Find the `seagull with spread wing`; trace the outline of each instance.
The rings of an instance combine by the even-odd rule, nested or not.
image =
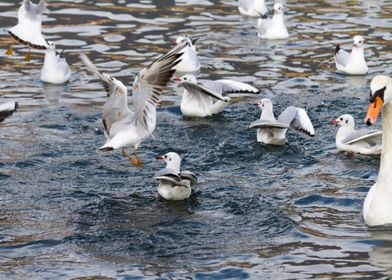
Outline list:
[[[167,53],[139,72],[133,83],[132,107],[128,109],[127,96],[127,88],[122,82],[111,76],[104,73],[100,73],[86,55],[82,54],[81,58],[87,68],[102,80],[108,95],[108,99],[104,105],[103,112],[103,123],[107,140],[103,146],[98,149],[102,151],[110,151],[121,148],[123,156],[127,157],[131,163],[137,167],[141,168],[142,164],[140,159],[137,154],[137,148],[143,141],[152,135],[156,125],[156,106],[158,105],[160,95],[175,71],[174,67],[181,61],[181,57],[186,43],[175,46]],[[131,147],[133,148],[134,159],[126,149]]]
[[[250,124],[249,128],[257,128],[257,141],[265,144],[282,145],[286,142],[286,131],[291,127],[314,137],[315,133],[312,123],[304,109],[291,106],[287,107],[279,116],[277,120],[275,117],[273,111],[273,105],[271,99],[265,98],[259,102],[255,103],[262,109],[262,113],[260,119]]]
[[[18,42],[29,47],[37,49],[48,49],[48,44],[46,40],[43,36],[41,32],[42,19],[41,17],[43,12],[47,11],[46,7],[47,3],[47,0],[42,0],[37,4],[35,4],[29,0],[24,0],[21,6],[18,11],[18,24],[8,30],[8,33]],[[13,51],[11,45],[6,52],[7,55],[12,55]],[[28,51],[25,58],[26,62],[30,60],[30,51]]]

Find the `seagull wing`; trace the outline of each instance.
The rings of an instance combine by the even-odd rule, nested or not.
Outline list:
[[[160,180],[168,181],[174,184],[179,184],[182,180],[181,176],[172,169],[168,168],[163,168],[154,174],[154,178]]]
[[[226,101],[226,100],[221,94],[210,89],[202,85],[197,84],[188,82],[183,82],[178,85],[184,87],[186,90],[194,94],[205,95],[209,96],[215,99],[221,100],[222,101]]]
[[[14,112],[17,110],[18,104],[17,102],[5,102],[7,103],[0,104],[0,122],[2,121],[9,116]]]
[[[127,103],[127,89],[120,81],[105,73],[101,73],[86,55],[82,53],[80,57],[87,68],[97,76],[101,79],[103,85],[107,93],[108,97],[103,109],[103,122],[105,130],[108,136],[110,129],[114,123],[126,117],[128,123],[130,120],[130,116],[133,116],[133,114],[129,109]]]
[[[375,130],[361,129],[362,130],[353,131],[355,132],[351,133],[343,139],[342,143],[348,145],[349,145],[362,141],[366,142],[372,145],[381,144],[382,140],[382,131]]]
[[[285,129],[289,128],[289,125],[283,123],[278,121],[266,120],[259,120],[252,122],[249,126],[249,128],[278,128]]]
[[[305,133],[311,136],[315,136],[315,132],[311,121],[305,110],[301,108],[290,106],[284,110],[278,118],[278,121],[285,124],[289,125],[295,129]]]
[[[349,53],[342,49],[341,50],[339,43],[337,46],[336,44],[335,55],[335,60],[336,64],[343,65],[341,66],[346,66],[348,59],[350,55]]]
[[[185,42],[178,44],[167,53],[155,61],[146,68],[142,69],[135,79],[133,86],[133,94],[132,98],[133,102],[133,111],[135,114],[136,123],[141,124],[144,129],[148,130],[148,124],[149,116],[155,108],[159,101],[159,97],[174,73],[175,71],[174,67],[181,61],[181,57],[183,54],[183,49],[188,43]]]
[[[188,180],[192,183],[190,184],[194,184],[198,182],[198,178],[197,177],[193,172],[186,170],[179,172],[179,176],[183,179],[181,180]]]
[[[260,92],[258,89],[252,86],[245,83],[230,80],[224,79],[214,81],[210,80],[201,80],[200,83],[201,84],[207,88],[211,90],[221,94],[234,93],[247,93],[256,94]]]

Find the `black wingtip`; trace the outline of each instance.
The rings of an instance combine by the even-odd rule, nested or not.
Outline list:
[[[114,151],[113,150],[115,149],[112,147],[104,147],[102,148],[97,149],[104,152]]]
[[[340,49],[340,44],[337,44],[335,48],[335,55],[339,52],[341,48]]]

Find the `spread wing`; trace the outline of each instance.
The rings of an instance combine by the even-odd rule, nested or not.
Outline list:
[[[178,184],[182,181],[181,176],[172,169],[168,168],[163,168],[154,174],[154,178],[160,180],[162,180],[170,182],[174,184]]]
[[[91,61],[86,55],[82,53],[80,57],[88,70],[92,72],[101,79],[103,85],[107,93],[108,97],[103,109],[103,122],[106,134],[108,134],[111,129],[112,125],[116,122],[127,117],[127,122],[131,121],[133,114],[129,109],[127,103],[127,88],[120,81],[105,73],[100,73],[95,66]]]
[[[363,141],[373,145],[380,144],[381,144],[382,140],[382,131],[375,130],[361,129],[349,134],[348,136],[343,139],[342,143],[348,145],[353,144],[360,141]]]
[[[252,122],[249,127],[250,128],[278,128],[285,129],[289,128],[289,125],[283,123],[278,121],[266,120],[258,120],[253,122]]]
[[[256,94],[260,92],[258,89],[252,86],[245,83],[229,80],[225,79],[221,79],[219,80],[214,81],[208,80],[201,80],[200,83],[201,84],[213,91],[221,94],[234,93],[249,93]]]
[[[143,127],[148,130],[148,122],[149,116],[155,108],[159,101],[159,97],[174,73],[175,71],[174,67],[181,61],[181,57],[183,53],[183,49],[188,43],[184,42],[178,44],[167,53],[155,61],[146,68],[142,69],[135,79],[133,86],[133,94],[132,98],[133,102],[133,112],[135,112],[135,116],[136,122],[142,124]]]
[[[179,172],[180,177],[184,180],[188,180],[192,183],[190,184],[194,184],[198,182],[197,176],[192,172],[187,170],[186,170]]]
[[[284,110],[278,118],[278,121],[285,124],[289,125],[295,129],[305,133],[311,136],[315,136],[315,132],[311,121],[305,110],[301,108],[290,106]]]
[[[18,107],[18,103],[16,102],[5,102],[7,103],[0,104],[0,122],[2,121],[9,116],[13,114],[12,113],[16,111]]]
[[[210,89],[202,85],[197,84],[188,82],[183,82],[178,85],[184,87],[185,89],[191,93],[196,94],[202,95],[206,95],[211,97],[222,101],[226,101],[226,100],[221,94]]]
[[[340,48],[340,45],[338,44],[336,45],[335,54],[335,59],[336,63],[342,65],[342,66],[346,66],[348,59],[350,54],[344,50]]]

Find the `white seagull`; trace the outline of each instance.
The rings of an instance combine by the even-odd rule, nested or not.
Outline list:
[[[265,15],[261,15],[261,18],[258,19],[258,37],[265,39],[285,39],[289,37],[289,33],[288,32],[284,21],[283,8],[284,8],[282,3],[275,3],[274,5],[273,12],[274,14],[272,18],[269,18]]]
[[[18,103],[16,102],[8,102],[0,104],[0,122],[4,120],[6,118],[11,115],[16,111],[18,107]]]
[[[268,10],[266,6],[265,0],[239,0],[238,5],[239,12],[243,15],[251,17],[258,17],[261,15],[266,15],[268,14]]]
[[[257,128],[257,141],[265,144],[282,145],[287,141],[285,135],[289,127],[291,127],[312,136],[316,135],[312,124],[305,110],[301,108],[290,106],[285,109],[279,116],[277,120],[276,119],[273,112],[273,105],[271,99],[265,98],[256,103],[262,110],[260,119],[250,124],[249,128]]]
[[[192,39],[188,36],[178,36],[175,42],[176,45],[179,44],[187,43],[187,45],[184,49],[184,54],[183,54],[181,62],[177,64],[175,68],[177,72],[185,73],[196,72],[200,70],[200,62],[199,62],[197,54],[195,45],[194,45],[197,40],[198,39]]]
[[[48,40],[48,48],[45,52],[44,64],[41,70],[41,80],[48,83],[57,84],[61,84],[66,82],[69,80],[71,73],[69,66],[63,54],[56,51],[56,47],[54,43]]]
[[[352,153],[357,153],[369,155],[376,155],[381,154],[382,144],[382,131],[365,129],[355,130],[355,122],[353,117],[349,114],[345,114],[331,121],[331,125],[332,124],[340,126],[337,132],[336,137],[336,145],[338,150],[347,152]]]
[[[377,181],[370,189],[365,199],[363,207],[363,216],[365,221],[368,226],[381,226],[385,225],[390,226],[392,225],[392,168],[392,79],[386,76],[380,75],[374,77],[370,85],[370,102],[367,115],[365,121],[369,126],[375,123],[380,112],[382,110],[383,133],[382,140],[383,145],[379,170]]]
[[[344,74],[353,75],[365,75],[368,71],[368,67],[364,55],[364,38],[358,35],[353,38],[353,47],[351,53],[346,52],[345,50],[341,49],[339,44],[336,45],[335,54],[335,60],[337,71]]]
[[[42,20],[41,16],[43,12],[47,11],[46,7],[47,3],[47,0],[42,0],[37,4],[32,3],[30,0],[23,0],[22,4],[18,11],[18,24],[12,28],[8,29],[8,33],[17,41],[22,44],[32,48],[39,49],[45,49],[48,47],[48,43],[41,33],[41,28]],[[6,52],[7,55],[12,55],[13,51],[11,45]],[[30,51],[28,51],[25,58],[26,62],[30,60]]]
[[[194,75],[188,75],[190,74],[175,79],[180,83],[177,85],[184,87],[184,90],[180,107],[181,111],[185,117],[204,117],[213,115],[222,112],[225,106],[230,102],[231,98],[228,96],[223,96],[223,94],[234,93],[259,93],[259,90],[254,87],[244,83],[224,79],[213,81],[209,80],[205,80],[199,83]]]
[[[133,90],[131,111],[128,107],[127,98],[127,89],[122,82],[105,73],[101,74],[87,57],[86,55],[81,55],[82,60],[89,70],[96,74],[103,82],[108,95],[108,99],[104,105],[103,112],[103,123],[107,140],[103,146],[98,149],[102,151],[109,151],[122,148],[122,155],[127,157],[131,163],[137,167],[141,168],[142,164],[140,159],[137,154],[137,149],[141,142],[150,137],[155,129],[156,123],[156,107],[159,102],[159,96],[175,72],[174,67],[180,61],[185,44],[179,44],[145,68],[141,70],[135,78],[132,88]],[[127,149],[133,146],[133,152],[135,159],[130,156]]]
[[[192,191],[191,186],[198,182],[196,175],[190,171],[180,171],[181,163],[181,158],[176,152],[170,152],[163,155],[156,158],[162,160],[166,163],[166,168],[159,170],[154,176],[155,179],[159,180],[158,194],[163,198],[167,200],[184,200],[190,197]]]

